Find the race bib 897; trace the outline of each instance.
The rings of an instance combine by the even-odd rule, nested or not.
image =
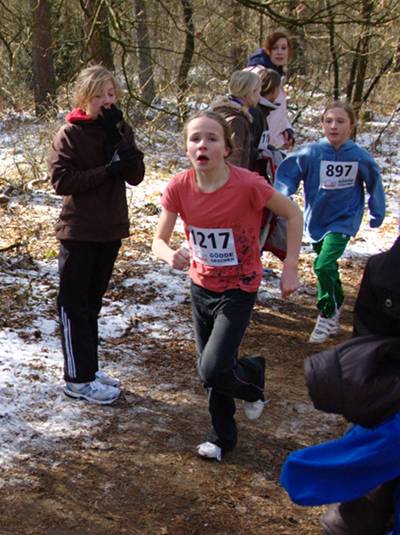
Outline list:
[[[320,167],[320,187],[324,189],[341,189],[354,186],[358,171],[358,162],[350,162],[328,161],[322,160]]]
[[[194,260],[208,266],[231,266],[239,264],[238,263],[233,232],[231,228],[200,228],[189,225],[190,241]]]

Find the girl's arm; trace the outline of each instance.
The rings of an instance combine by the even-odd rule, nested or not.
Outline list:
[[[304,150],[301,154],[297,151],[283,158],[276,171],[276,175],[274,185],[275,189],[286,196],[290,196],[296,193],[301,181],[305,174],[304,169],[303,171],[304,159],[300,156],[303,156]]]
[[[300,285],[297,272],[298,262],[303,232],[303,219],[301,211],[295,203],[280,193],[275,191],[270,200],[266,202],[266,207],[275,214],[287,220],[287,254],[285,259],[281,277],[280,285],[282,297],[285,298],[295,291]]]
[[[100,164],[101,160],[99,158],[99,165],[90,169],[82,170],[78,167],[80,166],[78,148],[74,139],[70,132],[72,126],[67,126],[61,128],[55,137],[49,151],[48,158],[48,166],[50,179],[53,187],[57,195],[71,195],[84,193],[97,188],[106,181],[109,180],[105,166]]]
[[[152,250],[155,255],[169,264],[173,268],[183,270],[189,266],[190,260],[190,253],[184,248],[180,248],[177,250],[172,249],[169,244],[177,219],[177,214],[162,208],[162,210],[153,241],[152,246]]]
[[[371,228],[378,228],[382,223],[385,216],[385,195],[379,166],[371,156],[367,154],[366,162],[361,161],[360,166],[365,183],[367,191],[369,195],[368,200],[368,207],[370,215],[370,219],[369,224]]]

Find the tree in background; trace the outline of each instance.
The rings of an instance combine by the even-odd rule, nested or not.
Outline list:
[[[151,50],[149,32],[147,20],[147,15],[144,0],[133,0],[134,10],[134,14],[136,18],[137,26],[137,42],[138,64],[138,74],[140,86],[141,97],[144,102],[149,105],[155,100],[156,92],[155,94],[154,76],[153,63],[151,55]]]
[[[262,3],[252,0],[236,0],[241,4],[258,13],[262,13],[277,25],[290,31],[297,37],[300,33],[311,80],[318,80],[320,89],[335,98],[346,97],[354,106],[357,114],[371,96],[372,91],[383,75],[388,73],[395,62],[397,40],[400,18],[400,2],[396,0],[355,0],[351,1],[337,0],[316,0],[312,3],[295,0],[268,2]],[[396,36],[396,43],[393,43],[393,36]],[[323,78],[324,71],[328,77]]]
[[[188,76],[192,61],[195,47],[193,15],[193,8],[190,0],[181,0],[181,4],[183,11],[183,18],[185,37],[185,41],[183,53],[177,77],[177,85],[178,89],[177,100],[179,113],[182,118],[185,118],[189,110],[184,104],[184,100],[189,86]]]
[[[143,115],[147,120],[161,112],[179,117],[194,106],[207,103],[218,93],[225,93],[227,81],[233,70],[244,66],[247,55],[260,45],[268,33],[278,28],[288,31],[295,39],[293,59],[288,71],[292,109],[300,113],[318,97],[348,97],[359,110],[366,105],[377,106],[382,104],[382,86],[391,103],[397,102],[396,84],[386,83],[399,68],[400,0],[314,0],[310,2],[298,0],[276,0],[272,3],[247,0],[139,0],[52,0],[51,7],[37,22],[41,28],[48,24],[47,38],[53,39],[53,45],[37,46],[37,30],[32,13],[32,0],[0,0],[0,67],[2,71],[0,100],[16,105],[16,100],[34,101],[35,82],[42,68],[49,71],[52,51],[58,96],[64,97],[76,73],[89,62],[100,62],[124,77],[127,96],[124,103],[133,113],[139,102],[150,112]],[[36,53],[39,49],[48,50],[50,54]],[[34,45],[36,58],[31,70]]]
[[[80,0],[84,16],[85,40],[84,39],[85,48],[88,52],[86,59],[95,64],[101,64],[110,70],[114,70],[114,63],[113,54],[110,37],[107,5],[104,0]]]
[[[47,0],[31,0],[32,24],[32,63],[33,81],[35,112],[37,116],[43,115],[50,111],[55,109],[56,101],[56,86],[54,70],[51,28],[50,6]]]

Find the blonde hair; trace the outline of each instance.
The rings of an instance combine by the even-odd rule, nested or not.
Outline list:
[[[114,87],[117,98],[121,97],[122,92],[119,84],[113,73],[101,65],[93,65],[82,70],[79,74],[75,82],[73,98],[75,105],[84,108],[90,99],[103,89],[105,84],[111,81]]]
[[[243,98],[247,96],[251,91],[259,87],[261,88],[261,81],[259,76],[255,72],[240,70],[242,71],[235,71],[231,76],[229,87],[229,91],[232,96],[239,98]]]
[[[356,116],[353,108],[350,103],[343,101],[338,101],[338,100],[331,103],[330,103],[326,106],[323,112],[321,117],[321,121],[323,122],[326,114],[329,110],[331,110],[335,108],[339,108],[344,110],[347,114],[350,120],[351,126],[354,127],[356,123]]]
[[[184,135],[184,146],[185,152],[187,149],[188,127],[191,122],[196,119],[204,117],[215,121],[222,127],[225,145],[228,152],[227,158],[231,154],[234,148],[232,140],[232,134],[231,129],[224,117],[215,112],[211,110],[204,110],[196,112],[189,117],[185,123],[183,131]]]

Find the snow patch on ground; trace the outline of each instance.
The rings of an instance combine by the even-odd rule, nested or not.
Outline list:
[[[20,331],[6,328],[0,329],[0,440],[2,444],[0,455],[0,466],[9,466],[25,458],[32,449],[45,452],[60,446],[65,438],[80,438],[83,445],[94,445],[93,433],[113,411],[110,407],[96,407],[70,400],[62,394],[62,356],[55,313],[55,288],[57,284],[57,260],[38,262],[36,271],[15,268],[0,272],[0,284],[14,286],[33,304],[35,313],[30,325],[22,327]],[[180,304],[188,298],[189,280],[186,274],[175,271],[157,262],[150,255],[143,263],[145,274],[142,278],[129,278],[122,283],[127,288],[133,287],[137,296],[151,290],[153,297],[149,302],[106,302],[99,321],[101,337],[105,341],[122,336],[126,329],[134,327],[148,338],[166,339],[172,336],[192,338],[190,323],[179,321],[177,314]],[[398,192],[400,153],[399,136],[381,145],[378,159],[384,171],[384,180],[388,193],[388,213],[385,223],[391,223],[384,232],[380,229],[369,229],[366,220],[356,238],[351,240],[343,258],[364,258],[389,248],[397,237],[400,210]],[[167,182],[166,174],[150,169],[141,187],[128,189],[128,198],[131,210],[139,209],[149,203],[158,207],[160,198]],[[15,148],[19,138],[13,133],[5,131],[0,124],[0,174],[23,158],[22,152]],[[106,363],[105,370],[120,376],[139,373],[140,356],[130,352],[130,358],[120,364]],[[41,216],[56,219],[55,196],[46,190],[39,190],[34,201],[41,206]],[[272,277],[263,281],[259,295],[261,301],[280,301],[279,279]],[[38,126],[25,124],[26,142],[34,151],[38,137]],[[158,215],[141,216],[138,226],[144,228],[154,228]],[[359,141],[366,146],[371,144],[373,135],[362,135]],[[304,255],[312,249],[307,243],[303,249]],[[292,428],[281,433],[296,432]],[[177,230],[182,232],[181,221]],[[166,390],[172,386],[164,385]]]

